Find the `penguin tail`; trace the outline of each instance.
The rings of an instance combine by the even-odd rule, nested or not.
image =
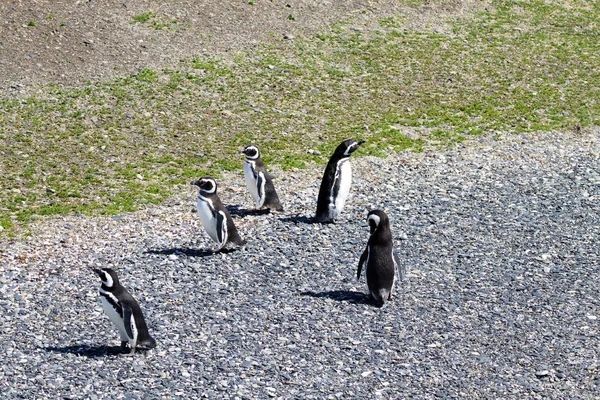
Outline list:
[[[376,292],[371,292],[371,295],[375,302],[378,307],[382,307],[385,303],[386,301],[390,299],[390,291],[384,288],[383,288]]]
[[[156,340],[150,336],[149,336],[143,340],[139,341],[138,340],[137,347],[143,350],[149,350],[154,348],[158,345],[157,344]]]
[[[389,299],[390,299],[390,291],[386,289],[380,289],[379,291],[379,295],[381,299],[383,302]]]
[[[226,248],[233,249],[243,246],[247,244],[247,241],[239,236],[238,234],[238,237],[233,240],[230,241],[228,246]]]

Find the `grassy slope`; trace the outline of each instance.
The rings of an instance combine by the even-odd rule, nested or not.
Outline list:
[[[160,202],[171,193],[175,184],[187,182],[193,177],[241,169],[240,148],[251,141],[263,147],[266,162],[288,169],[305,167],[310,162],[323,163],[337,143],[350,136],[369,139],[359,153],[381,155],[410,148],[419,150],[425,144],[449,144],[474,134],[493,131],[514,132],[557,129],[564,130],[600,124],[600,63],[598,50],[600,5],[594,1],[494,1],[495,8],[464,21],[453,22],[454,31],[450,35],[404,30],[402,15],[379,20],[376,26],[358,27],[346,22],[307,40],[285,41],[252,53],[241,53],[222,59],[199,57],[182,62],[179,70],[142,71],[136,76],[105,83],[90,82],[86,87],[75,89],[46,88],[44,93],[24,100],[0,100],[0,226],[11,235],[37,215],[116,213],[133,210],[143,204]],[[305,153],[309,148],[320,150],[320,155]]]

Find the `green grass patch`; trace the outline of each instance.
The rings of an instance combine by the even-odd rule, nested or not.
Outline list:
[[[156,30],[161,30],[166,29],[170,31],[176,30],[178,26],[178,20],[174,19],[169,19],[163,16],[157,15],[154,11],[149,11],[144,13],[133,16],[132,23],[133,24],[137,23],[144,24]]]
[[[140,70],[136,75],[106,83],[92,82],[78,89],[46,88],[45,92],[25,99],[0,99],[0,153],[7,161],[0,176],[0,225],[5,233],[13,234],[39,215],[78,213],[90,215],[129,212],[144,204],[156,204],[171,195],[175,186],[204,175],[220,176],[225,171],[241,171],[243,163],[239,148],[252,141],[262,148],[266,163],[290,170],[323,164],[340,141],[352,137],[368,140],[355,155],[384,155],[405,150],[420,151],[427,145],[446,146],[492,131],[515,133],[537,130],[566,130],[600,124],[600,55],[598,48],[600,5],[592,1],[547,2],[500,0],[490,10],[453,21],[451,34],[406,30],[403,15],[392,15],[357,28],[349,22],[337,24],[310,38],[285,41],[218,58],[198,56],[182,63],[178,70]],[[152,14],[138,23],[147,23],[157,18]],[[307,149],[318,149],[321,155],[307,154]]]
[[[136,23],[145,23],[149,21],[150,19],[154,18],[156,14],[153,12],[151,11],[149,11],[144,13],[136,15],[133,18],[133,22]]]

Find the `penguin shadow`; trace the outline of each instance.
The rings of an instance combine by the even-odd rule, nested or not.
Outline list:
[[[310,217],[299,215],[294,215],[296,216],[278,218],[280,219],[279,220],[285,223],[292,223],[296,224],[300,223],[309,224],[317,224],[321,222],[315,221],[314,217]]]
[[[241,208],[237,205],[229,205],[225,207],[231,215],[236,217],[243,218],[247,216],[254,216],[267,215],[271,213],[271,209],[249,209]]]
[[[316,298],[327,298],[335,300],[340,302],[344,302],[352,304],[364,304],[379,307],[381,306],[367,295],[363,293],[354,291],[340,290],[336,290],[332,291],[316,292],[311,291],[307,291],[300,293],[302,296],[306,296]]]
[[[120,346],[105,346],[71,345],[73,346],[59,347],[54,347],[52,346],[44,348],[46,351],[65,354],[73,354],[79,356],[83,356],[91,358],[108,357],[117,356],[121,355],[121,350]]]
[[[178,255],[184,255],[188,257],[196,257],[200,258],[212,256],[220,253],[227,254],[234,252],[238,249],[232,248],[222,249],[218,252],[208,249],[196,249],[181,247],[177,248],[159,249],[151,249],[144,252],[147,254],[152,254],[169,255],[173,254]]]

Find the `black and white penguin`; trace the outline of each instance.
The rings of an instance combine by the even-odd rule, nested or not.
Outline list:
[[[351,165],[349,161],[350,156],[365,140],[358,141],[349,139],[342,142],[336,149],[330,159],[325,169],[318,196],[316,213],[314,222],[325,223],[333,222],[340,214],[343,209],[350,190],[352,175]]]
[[[246,241],[242,239],[238,233],[230,214],[222,203],[217,194],[217,185],[215,180],[210,177],[204,177],[190,183],[200,188],[197,205],[200,218],[205,229],[209,236],[216,242],[218,246],[214,251],[220,251],[226,246],[236,247],[246,244]]]
[[[273,184],[272,178],[266,170],[263,162],[260,157],[260,153],[258,147],[254,145],[248,145],[240,152],[246,156],[246,162],[243,168],[248,189],[255,202],[257,209],[273,209],[277,211],[284,211]]]
[[[392,234],[390,228],[389,219],[386,213],[381,210],[373,210],[368,213],[367,219],[370,229],[370,237],[368,241],[367,246],[360,258],[357,271],[357,280],[360,279],[361,271],[364,267],[368,287],[370,295],[378,304],[383,305],[385,301],[392,299],[392,292],[397,278],[403,281],[405,273],[405,269],[401,267],[393,246]]]
[[[119,282],[116,272],[108,267],[101,269],[94,269],[94,272],[100,277],[102,284],[99,290],[101,303],[105,312],[113,323],[119,330],[121,338],[121,351],[125,352],[128,344],[130,349],[130,354],[133,354],[137,348],[147,350],[156,347],[156,341],[150,336],[141,308],[137,302]]]

